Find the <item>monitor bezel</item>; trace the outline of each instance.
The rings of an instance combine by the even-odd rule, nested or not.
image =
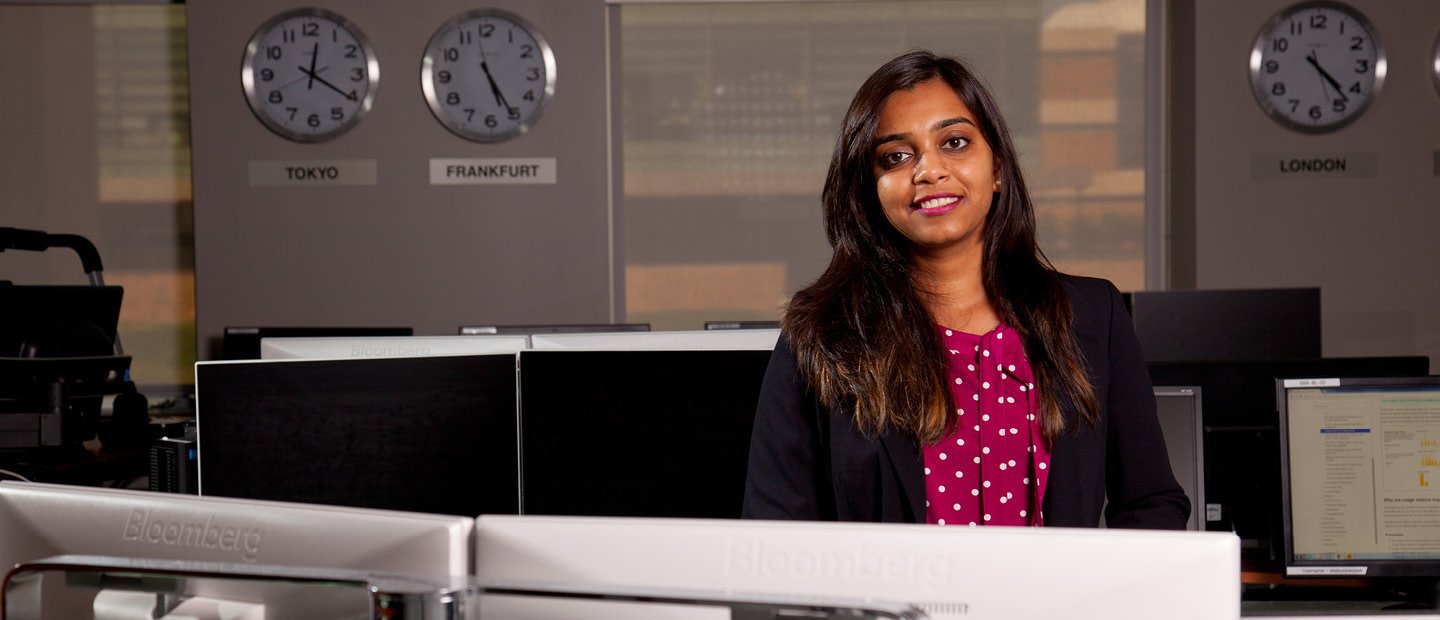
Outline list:
[[[1295,556],[1291,484],[1288,392],[1292,389],[1418,387],[1440,387],[1440,375],[1413,377],[1336,378],[1332,377],[1275,379],[1276,403],[1279,427],[1281,471],[1283,559],[1286,577],[1382,577],[1427,578],[1440,577],[1440,560],[1391,559],[1335,560],[1297,560]]]

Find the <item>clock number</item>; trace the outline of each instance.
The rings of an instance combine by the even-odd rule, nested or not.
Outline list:
[[[494,29],[494,24],[482,23],[479,27],[479,32],[481,37],[485,38],[489,38],[492,36]]]
[[[351,69],[351,81],[360,81],[364,79],[365,75],[365,69],[362,67],[355,67]]]
[[[1308,113],[1311,119],[1318,120],[1322,117],[1322,113],[1319,105],[1311,107]]]
[[[272,81],[274,78],[274,71],[269,68],[265,68],[260,71],[262,81]]]
[[[492,129],[498,126],[498,119],[493,115],[487,115],[484,121],[485,126]]]
[[[1300,100],[1296,99],[1289,99],[1288,102],[1290,105],[1290,110],[1293,114],[1298,108],[1299,103],[1300,105]]]
[[[319,24],[312,22],[308,23],[302,24],[302,35],[308,37],[319,37]]]
[[[1278,38],[1274,40],[1272,45],[1274,50],[1280,52],[1284,52],[1288,51],[1288,39],[1284,38]]]
[[[1364,73],[1368,72],[1370,67],[1368,59],[1357,59],[1355,73]]]
[[[343,108],[339,107],[332,107],[330,111],[330,119],[337,121],[343,120],[344,116]]]
[[[442,70],[437,73],[437,78],[438,82],[442,84],[446,84],[450,82],[452,77],[450,72]]]
[[[1347,91],[1357,94],[1362,94],[1361,84],[1357,80]]]
[[[523,100],[530,101],[535,101],[534,90],[527,90],[525,94],[522,97]]]
[[[456,105],[460,104],[461,100],[459,94],[455,92],[447,93],[446,99],[446,103],[450,105]]]
[[[285,108],[289,113],[289,120],[294,120],[296,115],[298,111],[298,107],[287,107]]]
[[[1347,108],[1347,99],[1334,99],[1332,108],[1335,113],[1344,113]]]
[[[353,101],[358,101],[359,98],[356,90],[352,89],[352,90],[345,94],[345,99]]]
[[[269,92],[268,99],[269,103],[283,103],[283,96],[280,90],[273,90]]]
[[[518,108],[513,107],[509,107],[507,117],[510,120],[519,120],[521,116]]]
[[[1364,38],[1357,36],[1352,36],[1351,41],[1352,43],[1350,49],[1358,51],[1363,49],[1363,44]]]
[[[318,114],[312,114],[308,116],[306,121],[307,125],[313,128],[317,128],[321,125],[321,121]]]
[[[1316,14],[1311,16],[1310,21],[1310,27],[1317,29],[1327,29],[1327,16],[1323,14]]]
[[[445,48],[443,54],[445,60],[449,62],[453,62],[458,61],[459,57],[459,49],[451,47],[453,48]]]
[[[540,77],[540,69],[538,68],[532,67],[527,69],[527,75],[526,77],[527,81],[537,81]]]
[[[332,28],[332,42],[338,42],[338,28]]]
[[[463,110],[466,114],[466,122],[472,121],[475,113],[475,109],[471,108],[467,108]]]
[[[526,44],[521,46],[522,50],[523,50],[520,56],[522,58],[532,58],[534,49],[531,45]]]
[[[1274,60],[1266,61],[1265,66],[1266,73],[1272,74],[1277,73],[1279,69],[1279,62]]]
[[[467,30],[461,30],[459,33],[459,43],[462,45],[468,45],[473,43],[473,37],[471,32]]]
[[[1284,82],[1276,82],[1272,87],[1272,94],[1278,96],[1282,96],[1286,94],[1286,88]]]
[[[294,42],[296,39],[294,30],[290,29],[283,29],[282,32],[282,41],[286,43]]]
[[[283,48],[279,46],[267,46],[265,53],[266,58],[270,60],[281,60],[283,53]]]
[[[514,43],[514,32],[513,28],[507,31],[507,43]]]
[[[346,50],[345,58],[358,58],[358,46],[354,44],[348,44],[345,46]]]
[[[1304,27],[1303,23],[1296,21],[1291,21],[1289,25],[1289,34],[1298,36],[1303,34]]]

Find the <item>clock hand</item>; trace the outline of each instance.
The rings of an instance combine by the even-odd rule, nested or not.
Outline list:
[[[1325,70],[1319,64],[1313,49],[1312,48],[1310,55],[1306,56],[1306,60],[1312,65],[1329,84],[1335,88],[1342,101],[1348,101],[1348,97],[1346,97],[1343,91],[1343,87]]]
[[[510,107],[490,72],[485,52],[483,46],[483,41],[477,41],[482,57],[481,67],[491,88],[492,92],[496,99],[497,104],[507,109],[511,108]]]
[[[312,89],[315,79],[315,70],[318,57],[318,43],[317,41],[312,49],[312,55],[309,72],[310,80],[307,86],[307,90]]]
[[[301,72],[306,74],[314,80],[319,82],[350,100],[355,100],[358,98],[353,92],[347,93],[330,82],[319,76],[318,73],[328,67],[323,68],[319,71],[311,72],[302,67],[297,67]]]
[[[303,74],[303,69],[302,71],[302,75],[299,77],[279,86],[275,87],[276,90],[284,89],[301,81],[309,79],[308,75]],[[321,68],[314,73],[317,75],[328,69],[328,66]]]

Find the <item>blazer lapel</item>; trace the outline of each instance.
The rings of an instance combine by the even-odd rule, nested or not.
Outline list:
[[[925,516],[924,504],[925,500],[923,462],[919,449],[911,439],[900,434],[891,429],[883,433],[881,442],[897,478],[909,509],[911,519],[915,522],[924,522]]]

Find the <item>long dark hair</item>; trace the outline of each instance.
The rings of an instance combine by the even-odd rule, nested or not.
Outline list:
[[[1073,333],[1073,311],[1061,277],[1036,244],[1034,211],[1006,122],[985,86],[961,60],[916,50],[887,62],[865,81],[850,104],[834,148],[822,196],[825,231],[834,252],[827,270],[812,284],[795,294],[787,308],[782,324],[803,374],[829,408],[852,408],[858,427],[875,435],[889,427],[909,432],[921,443],[932,444],[944,438],[951,421],[944,353],[913,280],[909,241],[888,222],[879,203],[874,172],[875,134],[880,114],[890,94],[937,78],[948,84],[972,113],[997,160],[1000,183],[983,226],[983,287],[997,316],[1022,337],[1039,389],[1044,435],[1053,439],[1064,429],[1062,402],[1074,406],[1083,420],[1096,421],[1098,404]]]

